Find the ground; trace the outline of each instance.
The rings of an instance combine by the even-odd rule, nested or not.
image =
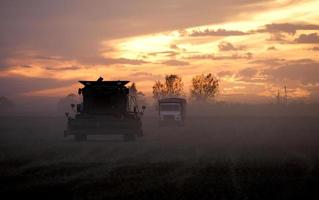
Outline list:
[[[188,116],[187,124],[183,127],[170,127],[158,128],[155,116],[144,117],[143,124],[145,137],[134,142],[124,142],[121,137],[112,136],[98,137],[89,137],[87,142],[75,142],[72,137],[62,138],[66,119],[62,116],[1,116],[0,121],[0,192],[2,196],[19,197],[17,196],[51,199],[63,198],[76,199],[288,199],[297,198],[310,199],[319,185],[319,153],[318,149],[319,117],[291,116]]]

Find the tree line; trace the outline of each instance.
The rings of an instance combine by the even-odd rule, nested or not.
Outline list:
[[[202,74],[194,76],[192,79],[190,91],[190,96],[191,100],[195,101],[206,102],[213,100],[217,93],[219,88],[219,80],[213,75],[211,73],[207,74]],[[185,96],[184,88],[184,84],[181,77],[175,74],[165,75],[165,79],[163,82],[159,81],[156,81],[153,86],[153,98],[156,100],[167,97],[176,97]]]

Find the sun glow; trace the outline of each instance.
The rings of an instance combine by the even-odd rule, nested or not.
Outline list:
[[[150,53],[156,53],[170,50],[170,47],[173,42],[178,39],[178,36],[175,31],[170,33],[163,33],[136,37],[123,39],[119,40],[111,41],[112,44],[115,44],[113,48],[114,48],[117,53],[115,55],[118,57],[123,57],[131,59],[138,59]],[[103,44],[110,44],[107,42],[103,42]],[[108,56],[110,54],[103,54],[104,56]]]

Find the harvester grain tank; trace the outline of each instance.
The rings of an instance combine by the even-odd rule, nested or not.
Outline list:
[[[136,97],[129,94],[129,88],[126,86],[130,81],[103,81],[103,78],[100,78],[96,81],[79,81],[84,87],[78,90],[79,95],[82,95],[83,99],[82,103],[77,105],[76,108],[75,114],[72,118],[69,113],[65,113],[68,119],[67,128],[64,133],[65,138],[66,136],[73,135],[76,141],[81,141],[86,140],[88,135],[111,135],[115,134],[123,136],[124,140],[134,140],[138,137],[143,137],[141,116],[142,117],[145,106],[140,110],[137,104]],[[70,106],[75,107],[75,104]]]

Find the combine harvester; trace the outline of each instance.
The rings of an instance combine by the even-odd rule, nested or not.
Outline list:
[[[126,85],[130,81],[103,81],[103,78],[100,78],[96,81],[78,81],[85,86],[78,90],[79,95],[83,95],[83,101],[81,104],[77,104],[75,116],[72,117],[66,112],[67,120],[67,128],[64,132],[65,137],[73,135],[76,141],[85,141],[88,135],[123,135],[124,140],[129,141],[135,140],[138,137],[142,137],[143,135],[141,118],[145,109],[145,106],[142,107],[142,111],[140,111],[136,101],[136,97],[129,94],[129,89]],[[74,109],[75,105],[74,104],[70,106]]]
[[[159,119],[159,126],[184,126],[185,122],[186,112],[186,100],[183,98],[163,98],[165,99],[161,99],[158,101]]]

